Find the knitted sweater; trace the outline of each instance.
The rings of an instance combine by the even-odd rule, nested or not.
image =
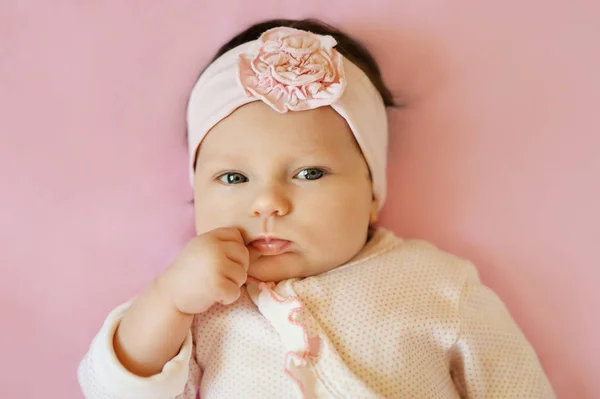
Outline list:
[[[178,355],[165,365],[160,375],[144,378],[129,373],[119,362],[112,346],[114,332],[128,305],[121,305],[110,314],[79,367],[80,384],[87,399],[166,398],[195,399],[198,392],[202,399],[231,398],[551,398],[555,396],[533,349],[498,297],[480,282],[476,269],[468,262],[440,250],[427,242],[401,239],[385,229],[378,229],[360,253],[348,263],[321,275],[272,283],[248,282],[237,302],[229,306],[215,305],[203,314],[196,315],[191,330]]]

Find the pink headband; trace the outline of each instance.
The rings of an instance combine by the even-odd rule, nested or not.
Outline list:
[[[386,110],[381,96],[365,73],[333,48],[337,43],[333,37],[314,34],[306,31],[284,27],[278,27],[264,32],[258,40],[242,44],[219,57],[200,76],[191,93],[187,112],[190,177],[193,185],[194,165],[197,148],[210,129],[238,108],[248,103],[261,100],[280,113],[313,109],[322,106],[330,106],[347,121],[363,153],[372,175],[374,195],[381,209],[386,197],[386,168],[388,133]]]

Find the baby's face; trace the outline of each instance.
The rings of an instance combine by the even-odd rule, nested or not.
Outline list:
[[[216,125],[203,141],[198,153],[194,185],[196,226],[198,234],[220,227],[238,227],[242,233],[245,243],[252,253],[249,275],[263,281],[278,281],[295,277],[305,277],[328,271],[350,260],[365,244],[370,220],[376,219],[377,205],[373,199],[371,182],[367,165],[346,121],[330,107],[323,107],[308,111],[279,114],[260,101],[256,101],[240,108]]]

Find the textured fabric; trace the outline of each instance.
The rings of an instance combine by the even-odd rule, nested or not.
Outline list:
[[[351,262],[319,276],[284,281],[276,285],[249,283],[239,300],[231,306],[216,305],[194,319],[192,331],[178,356],[165,366],[163,373],[146,379],[132,376],[118,364],[110,344],[123,307],[113,312],[94,341],[79,370],[80,383],[89,399],[110,398],[147,398],[166,399],[180,393],[179,399],[193,399],[198,391],[203,399],[222,398],[454,398],[554,398],[554,394],[534,351],[497,296],[480,283],[476,270],[470,263],[439,250],[426,242],[401,240],[386,230],[379,229],[360,254]]]
[[[264,32],[258,40],[260,46],[256,54],[240,54],[238,71],[239,81],[249,97],[254,95],[279,113],[290,111],[303,111],[329,105],[337,101],[344,91],[346,84],[342,56],[333,47],[338,43],[332,36],[315,34],[302,30],[286,27],[277,27]]]
[[[101,330],[93,340],[89,350],[79,367],[78,374],[80,384],[86,398],[120,399],[125,398],[172,398],[181,393],[182,389],[188,379],[188,375],[193,376],[197,368],[189,369],[191,355],[193,351],[193,342],[191,332],[187,337],[178,355],[165,365],[160,374],[147,378],[138,377],[122,367],[114,351],[113,342],[114,333],[122,317],[131,303],[127,303],[118,307],[111,312],[104,323]]]
[[[196,83],[190,95],[187,112],[187,121],[190,179],[193,184],[194,165],[198,147],[208,132],[219,122],[240,107],[248,103],[261,100],[260,96],[248,95],[248,90],[244,88],[240,82],[239,69],[240,59],[253,59],[258,56],[263,44],[261,40],[255,40],[238,46],[224,54],[207,67]],[[340,54],[342,61],[346,85],[341,96],[329,105],[346,120],[361,149],[372,175],[374,195],[378,202],[379,209],[384,205],[386,194],[386,167],[388,147],[388,126],[386,110],[381,96],[366,74],[358,67]],[[311,108],[326,105],[323,101],[314,100],[310,105]],[[327,36],[320,36],[325,43],[334,39]],[[329,88],[327,90],[343,90]]]

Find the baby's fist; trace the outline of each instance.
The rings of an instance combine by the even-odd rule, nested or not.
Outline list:
[[[197,236],[190,240],[167,271],[159,278],[159,285],[163,288],[174,305],[180,312],[187,314],[195,314],[204,312],[215,303],[231,304],[240,297],[240,287],[246,282],[249,263],[249,252],[244,243],[242,235],[237,228],[219,228]]]

